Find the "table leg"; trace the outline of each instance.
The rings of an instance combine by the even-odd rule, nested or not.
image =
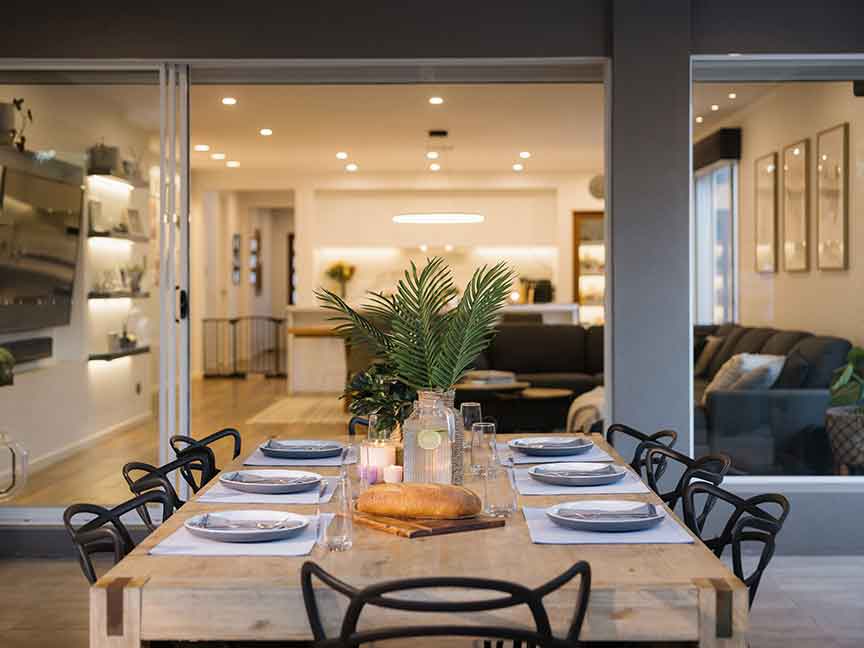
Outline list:
[[[90,648],[140,648],[141,642],[142,589],[147,579],[117,578],[110,578],[101,580],[90,588]]]
[[[726,579],[699,579],[694,582],[699,589],[699,648],[746,648],[745,633],[749,616],[747,589],[740,587],[733,587]]]

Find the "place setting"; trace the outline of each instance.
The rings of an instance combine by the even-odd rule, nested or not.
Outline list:
[[[497,451],[503,455],[512,457],[514,464],[558,463],[564,461],[595,462],[613,462],[613,458],[606,452],[598,447],[587,436],[535,436],[513,439],[506,443],[496,442]]]
[[[549,496],[573,494],[577,490],[587,493],[606,494],[636,494],[649,493],[650,489],[644,483],[634,472],[625,466],[598,462],[569,462],[567,463],[549,463],[537,465],[527,468],[514,470],[514,480],[516,488],[521,495],[544,495]]]
[[[661,506],[636,500],[588,499],[554,504],[549,507],[522,507],[532,542],[536,544],[685,544],[694,542],[692,536],[675,520],[667,515],[665,509]]]
[[[271,438],[259,446],[243,463],[247,466],[297,466],[338,467],[345,463],[353,463],[358,460],[350,451],[349,447],[337,441],[310,439],[292,439],[284,440]]]
[[[315,504],[321,501],[328,501],[333,494],[338,479],[324,477],[316,473],[307,471],[276,469],[256,470],[244,470],[228,471],[220,475],[218,482],[201,494],[197,501],[204,503],[261,503],[284,504]]]

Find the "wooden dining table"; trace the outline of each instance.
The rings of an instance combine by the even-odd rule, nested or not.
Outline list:
[[[90,644],[92,648],[132,648],[151,640],[299,641],[312,639],[301,594],[300,566],[311,559],[344,581],[359,587],[390,579],[450,575],[505,579],[536,588],[580,560],[589,561],[592,571],[590,602],[581,637],[582,641],[691,642],[703,647],[744,647],[748,620],[748,594],[745,585],[697,539],[691,544],[533,544],[521,509],[503,527],[448,535],[408,539],[355,524],[353,548],[344,552],[328,552],[318,546],[306,557],[209,557],[149,554],[150,550],[198,513],[241,508],[275,509],[314,515],[314,506],[259,504],[242,505],[201,503],[195,496],[90,588]],[[578,579],[545,598],[553,630],[564,635],[572,615]],[[566,497],[518,496],[519,506],[544,507],[564,500],[613,498],[638,500],[664,506],[656,495],[593,495],[576,490]],[[345,598],[322,585],[318,595],[327,632],[337,630],[345,607]],[[531,625],[527,609],[513,608],[480,615],[484,624]],[[366,627],[407,623],[406,612],[371,609],[364,612]],[[590,437],[619,463],[624,460],[599,436]],[[325,475],[335,474],[336,468],[309,468]],[[226,469],[241,468],[244,455]]]

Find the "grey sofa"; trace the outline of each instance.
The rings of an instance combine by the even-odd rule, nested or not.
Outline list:
[[[846,340],[799,331],[779,331],[775,329],[724,325],[720,327],[698,327],[694,333],[696,340],[710,333],[725,339],[704,375],[694,377],[694,450],[697,455],[721,451],[731,456],[735,473],[756,475],[801,474],[827,474],[831,472],[830,446],[824,430],[824,417],[830,401],[829,386],[833,372],[844,363],[851,344]],[[724,362],[739,353],[759,353],[788,356],[776,386],[767,390],[710,392],[704,407],[701,403],[705,388]]]

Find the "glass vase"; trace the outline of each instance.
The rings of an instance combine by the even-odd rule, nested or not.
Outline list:
[[[447,392],[435,391],[419,391],[416,408],[403,424],[404,466],[404,481],[449,484],[454,483],[453,450],[461,447],[461,438],[457,444],[456,433],[456,417],[452,407],[454,395],[452,391]],[[461,484],[461,469],[458,476]]]

